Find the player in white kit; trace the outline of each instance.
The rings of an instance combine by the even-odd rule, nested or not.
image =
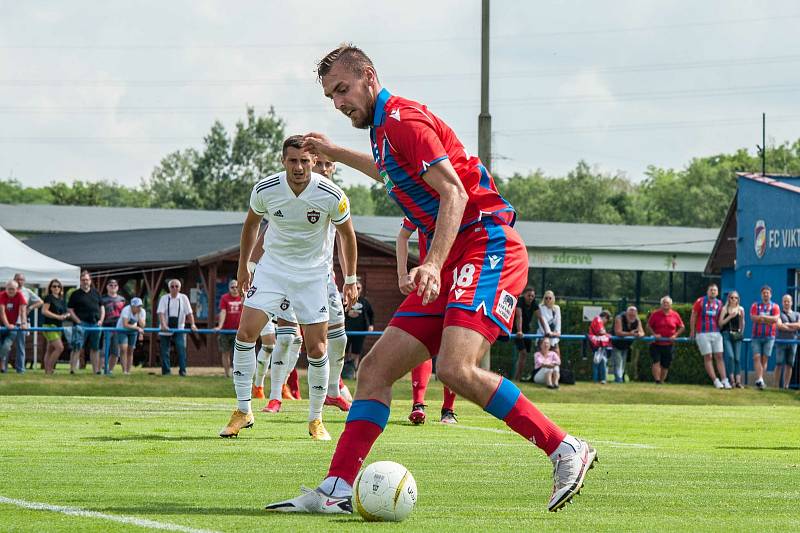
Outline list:
[[[349,411],[350,401],[344,396],[350,393],[343,387],[340,392],[341,374],[344,361],[347,338],[344,327],[344,312],[333,269],[333,250],[336,239],[336,227],[331,223],[326,244],[326,251],[329,268],[328,289],[329,315],[327,340],[328,344],[328,361],[330,366],[328,388],[324,404],[335,406],[344,411]],[[270,379],[271,383],[269,401],[262,411],[275,413],[280,411],[283,390],[287,375],[293,371],[297,362],[301,340],[297,322],[292,307],[286,310],[277,312],[277,335],[273,352]],[[323,156],[318,156],[313,171],[331,180],[335,170],[335,163]],[[337,245],[340,265],[344,263],[341,245]]]
[[[327,390],[329,374],[326,339],[329,320],[327,286],[329,270],[325,246],[330,222],[334,224],[339,236],[344,259],[343,270],[345,277],[343,291],[347,308],[356,300],[356,239],[351,220],[348,200],[340,188],[312,171],[316,157],[302,150],[303,137],[295,136],[286,139],[283,146],[283,162],[285,171],[260,180],[253,188],[248,212],[242,229],[238,275],[240,289],[247,294],[234,346],[233,377],[238,404],[227,425],[219,434],[223,437],[236,436],[242,428],[252,427],[254,420],[251,407],[251,389],[256,363],[255,344],[261,331],[274,314],[292,307],[299,323],[304,326],[309,368],[309,434],[316,440],[330,440],[330,436],[322,423],[321,414]],[[264,253],[252,276],[246,265],[258,235],[258,229],[262,218],[267,219],[269,225],[264,238]]]

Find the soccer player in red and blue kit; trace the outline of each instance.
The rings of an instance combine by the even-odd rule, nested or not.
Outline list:
[[[509,334],[518,295],[527,283],[528,256],[525,244],[512,227],[516,212],[499,194],[491,176],[478,158],[468,154],[452,130],[422,104],[397,96],[382,88],[373,63],[363,51],[351,45],[342,45],[319,61],[317,72],[325,93],[356,128],[369,129],[373,154],[366,154],[335,145],[324,135],[313,133],[306,136],[306,147],[362,172],[384,184],[388,193],[430,241],[424,262],[409,272],[416,288],[399,307],[385,331],[359,366],[357,391],[326,477],[316,489],[306,490],[296,498],[267,505],[266,510],[289,512],[352,513],[352,485],[363,462],[388,421],[392,384],[422,362],[438,353],[437,372],[441,381],[458,394],[483,407],[486,412],[504,421],[511,429],[543,450],[551,459],[554,469],[554,487],[547,509],[557,511],[581,489],[586,473],[596,459],[596,452],[588,443],[565,433],[536,408],[512,382],[477,366],[482,356],[501,333]]]
[[[425,234],[406,217],[404,217],[396,241],[396,251],[398,282],[398,286],[402,294],[407,296],[417,288],[407,269],[408,251],[408,239],[416,232],[418,237],[419,260],[423,263],[427,252],[428,242]],[[424,400],[427,388],[433,369],[433,359],[428,359],[411,370],[412,390],[412,409],[408,419],[415,425],[424,424],[426,417]],[[457,416],[453,410],[456,394],[444,385],[440,422],[451,424],[457,423]]]
[[[723,341],[719,325],[719,319],[723,304],[718,297],[719,290],[717,285],[713,283],[708,286],[706,295],[697,299],[693,305],[690,320],[690,336],[695,339],[698,348],[704,358],[705,369],[714,386],[718,389],[731,389],[732,385],[727,377],[723,356]],[[719,377],[715,374],[712,356],[719,373]]]

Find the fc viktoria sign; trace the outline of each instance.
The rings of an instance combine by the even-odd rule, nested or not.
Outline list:
[[[758,258],[762,258],[766,252],[767,244],[767,232],[764,220],[758,220],[755,225],[754,236],[754,244],[755,252]]]
[[[320,212],[315,210],[308,210],[307,213],[307,219],[308,219],[310,223],[315,224],[320,218]]]

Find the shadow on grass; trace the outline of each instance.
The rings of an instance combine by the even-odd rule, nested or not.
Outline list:
[[[717,446],[716,449],[741,450],[746,450],[759,451],[763,450],[782,451],[800,451],[800,446]]]

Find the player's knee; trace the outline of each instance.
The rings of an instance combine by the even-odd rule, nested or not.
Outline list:
[[[314,359],[318,359],[322,358],[325,354],[326,350],[326,344],[323,340],[323,342],[311,343],[306,343],[306,351],[308,357]]]
[[[436,371],[437,380],[438,379],[451,388],[453,383],[457,383],[463,380],[466,376],[466,369],[464,368],[463,361],[458,361],[454,359],[442,359],[441,357],[437,360]]]

